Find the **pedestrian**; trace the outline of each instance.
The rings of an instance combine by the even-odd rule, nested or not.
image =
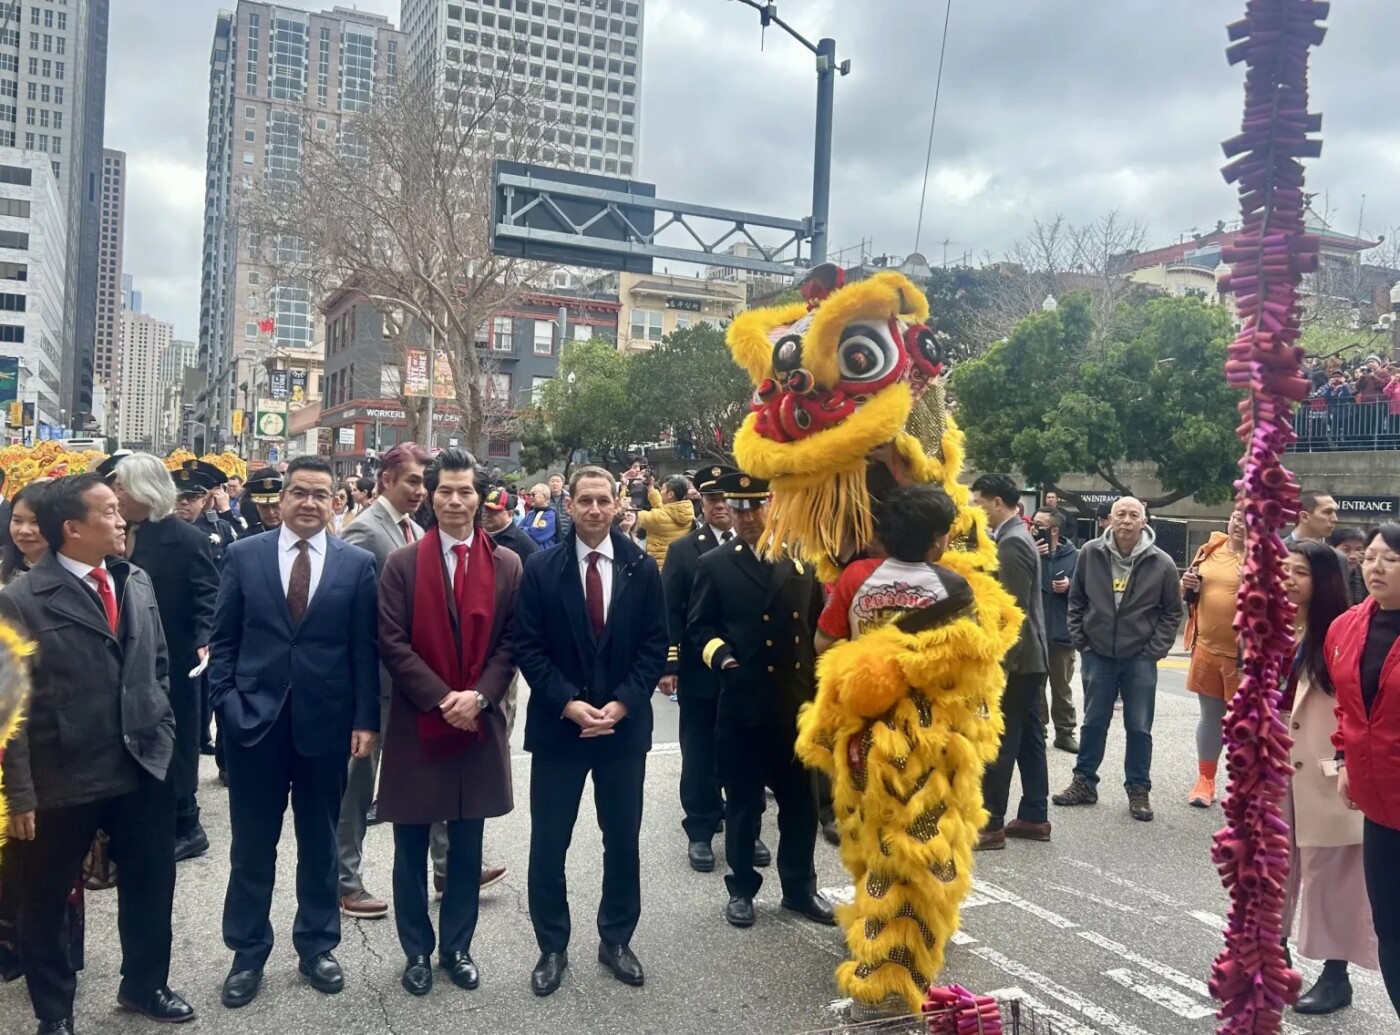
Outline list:
[[[1327,544],[1335,549],[1345,560],[1346,574],[1350,602],[1354,604],[1363,602],[1367,594],[1361,563],[1365,551],[1366,535],[1359,527],[1337,527],[1327,539]]]
[[[1336,528],[1338,521],[1338,506],[1334,497],[1329,494],[1310,491],[1305,491],[1300,494],[1298,519],[1293,530],[1283,538],[1285,546],[1290,548],[1298,542],[1309,541],[1325,542]]]
[[[550,474],[547,480],[551,501],[556,517],[556,533],[554,542],[561,542],[566,538],[572,526],[572,521],[569,515],[569,497],[563,476],[557,472]]]
[[[1035,529],[1033,535],[1040,558],[1042,603],[1046,626],[1049,695],[1042,689],[1040,718],[1043,729],[1048,730],[1049,721],[1054,721],[1054,748],[1073,754],[1078,752],[1079,744],[1076,734],[1078,720],[1071,683],[1074,673],[1076,654],[1069,638],[1068,623],[1068,593],[1078,561],[1079,549],[1065,536],[1066,520],[1063,511],[1043,508],[1034,515]]]
[[[244,479],[236,475],[230,475],[223,484],[228,504],[228,509],[232,516],[230,523],[234,526],[236,532],[241,534],[247,530],[247,522],[241,505],[244,488]]]
[[[776,857],[781,887],[781,907],[824,925],[835,924],[833,906],[817,893],[814,860],[818,820],[814,783],[795,753],[798,710],[815,696],[815,631],[823,609],[822,589],[812,569],[793,559],[771,561],[756,552],[767,523],[768,482],[737,471],[719,476],[710,487],[725,494],[739,541],[709,552],[698,562],[687,622],[687,635],[706,666],[720,676],[715,755],[725,798],[725,850],[728,863],[726,921],[738,928],[755,924],[754,899],[763,882],[753,859],[765,802],[765,787],[773,790],[779,835]]]
[[[175,744],[175,723],[166,676],[168,662],[153,589],[147,574],[124,559],[126,526],[115,494],[95,472],[56,479],[33,504],[49,550],[26,576],[0,592],[0,615],[37,644],[31,663],[32,690],[24,719],[5,751],[4,772],[12,855],[23,875],[24,896],[17,923],[25,976],[40,1035],[72,1035],[76,975],[63,921],[84,857],[99,829],[107,833],[112,857],[118,864],[118,929],[122,955],[119,1000],[124,1007],[161,1022],[192,1020],[194,1009],[169,987],[174,886],[174,797],[167,779]]]
[[[1342,568],[1334,551],[1320,543],[1304,542],[1294,546],[1285,562],[1285,593],[1297,611],[1295,634],[1299,643],[1280,707],[1291,738],[1292,779],[1283,811],[1290,835],[1290,859],[1282,929],[1291,933],[1295,917],[1302,917],[1296,950],[1305,957],[1325,960],[1321,977],[1293,1006],[1299,1014],[1331,1014],[1349,1005],[1353,999],[1347,963],[1378,970],[1377,944],[1367,896],[1362,844],[1364,823],[1360,814],[1348,809],[1339,797],[1332,738],[1337,729],[1335,691],[1326,667],[1325,641],[1331,625],[1350,605]]]
[[[478,987],[479,971],[470,951],[478,917],[484,820],[511,812],[513,801],[505,701],[515,670],[512,650],[515,608],[521,573],[521,560],[508,549],[497,549],[479,526],[478,472],[471,454],[455,447],[441,450],[427,467],[423,481],[437,520],[418,543],[395,552],[384,565],[379,592],[380,654],[394,684],[383,754],[379,813],[394,829],[394,906],[399,940],[407,959],[401,985],[413,995],[425,995],[432,987],[431,954],[438,947],[440,963],[454,984],[469,990]],[[426,869],[431,824],[444,823],[448,842],[446,884],[436,938],[428,912]]]
[[[347,520],[351,516],[352,506],[350,494],[347,490],[338,489],[333,492],[332,501],[332,515],[328,530],[333,534],[337,535],[341,534]]]
[[[421,540],[424,530],[412,517],[427,497],[424,479],[425,466],[431,458],[426,450],[412,442],[398,444],[382,455],[374,500],[353,524],[344,526],[340,537],[346,542],[372,553],[378,578],[392,552]],[[336,835],[339,866],[339,901],[342,914],[356,919],[376,919],[388,916],[389,904],[366,891],[362,876],[363,842],[374,803],[376,782],[383,739],[367,757],[349,759],[345,797],[341,805]],[[379,665],[379,730],[386,730],[393,681],[385,665]]]
[[[221,995],[226,1008],[244,1007],[257,996],[274,937],[270,920],[279,839],[290,794],[297,840],[297,914],[292,936],[301,972],[316,990],[330,995],[343,990],[344,974],[332,952],[340,940],[336,828],[346,783],[348,757],[369,758],[379,729],[376,586],[373,555],[326,533],[334,484],[329,463],[318,456],[301,456],[290,462],[280,504],[284,521],[276,531],[239,540],[228,550],[217,600],[210,672],[211,701],[220,718],[226,746],[232,849],[223,917],[224,943],[235,955]]]
[[[1327,670],[1335,690],[1337,730],[1332,739],[1338,770],[1338,793],[1348,807],[1363,814],[1363,856],[1366,884],[1377,938],[1380,967],[1392,1005],[1400,1017],[1400,884],[1394,877],[1400,870],[1400,524],[1388,523],[1370,532],[1362,565],[1370,596],[1334,622],[1324,643]]]
[[[1198,775],[1187,800],[1193,807],[1208,808],[1216,801],[1216,780],[1223,743],[1223,722],[1229,702],[1233,699],[1240,685],[1239,647],[1234,625],[1237,612],[1237,597],[1244,564],[1246,527],[1242,510],[1238,505],[1230,515],[1225,533],[1213,532],[1180,579],[1180,589],[1188,613],[1183,645],[1191,653],[1185,688],[1198,696],[1199,716],[1196,732]]]
[[[115,491],[126,527],[125,548],[128,559],[147,574],[155,594],[169,662],[168,685],[176,726],[175,750],[168,777],[175,800],[175,856],[177,863],[204,854],[209,848],[209,839],[201,823],[197,795],[200,747],[207,734],[199,732],[203,709],[199,675],[192,675],[208,655],[219,576],[208,537],[175,514],[176,486],[162,460],[148,453],[133,453],[116,464]]]
[[[1181,618],[1182,606],[1175,563],[1156,544],[1142,504],[1131,496],[1113,502],[1109,530],[1083,547],[1069,593],[1068,618],[1071,640],[1081,655],[1085,702],[1080,748],[1070,786],[1051,798],[1059,807],[1096,804],[1098,777],[1116,699],[1121,695],[1126,736],[1125,785],[1132,818],[1146,822],[1154,818],[1150,802],[1152,745],[1158,662],[1170,654]]]
[[[1002,659],[1008,680],[1000,702],[1005,727],[997,760],[984,771],[984,800],[990,816],[977,842],[977,850],[1003,849],[1008,837],[1045,842],[1051,839],[1051,825],[1048,819],[1049,780],[1041,702],[1048,673],[1044,604],[1041,591],[1041,564],[1035,541],[1027,530],[1018,511],[1020,490],[1015,480],[1004,474],[983,474],[972,485],[972,503],[987,514],[989,531],[998,548],[998,579],[1025,615],[1017,642]],[[1004,819],[1009,803],[1010,786],[1015,769],[1020,771],[1022,794],[1016,818],[1007,824]]]
[[[664,571],[665,556],[670,544],[690,533],[695,525],[693,506],[689,499],[690,482],[683,476],[677,475],[666,479],[661,490],[649,483],[647,489],[649,509],[639,510],[636,516],[635,531],[646,535],[646,551]]]
[[[36,504],[51,479],[28,483],[7,502],[6,541],[0,551],[0,585],[8,585],[21,574],[31,569],[49,550],[38,523]]]
[[[629,945],[641,913],[639,840],[647,753],[650,748],[653,722],[650,698],[664,668],[667,647],[666,610],[656,563],[612,525],[617,489],[612,476],[602,468],[585,465],[575,470],[570,483],[574,528],[559,548],[535,554],[526,564],[518,599],[515,653],[522,675],[531,687],[524,747],[531,754],[529,912],[541,954],[530,979],[535,995],[548,996],[558,988],[568,963],[567,950],[571,931],[565,877],[566,858],[586,778],[592,774],[595,807],[604,845],[601,904],[598,913],[599,959],[622,983],[643,985],[644,971]]]
[[[522,564],[539,549],[535,542],[511,520],[508,490],[497,487],[488,492],[483,503],[482,525],[496,545],[514,552]]]
[[[699,559],[734,539],[733,514],[722,491],[716,488],[717,479],[736,470],[724,465],[714,465],[696,474],[700,485],[703,523],[693,532],[674,541],[668,548],[662,579],[665,596],[670,644],[661,685],[662,692],[676,697],[679,708],[679,737],[681,754],[680,799],[683,813],[682,826],[686,834],[688,865],[697,872],[713,872],[715,861],[712,843],[724,817],[724,805],[716,764],[716,726],[720,676],[705,665],[686,630]]]
[[[242,535],[248,537],[280,527],[282,522],[280,507],[283,482],[282,476],[269,468],[251,475],[245,486],[243,514],[247,529]]]
[[[539,548],[546,549],[555,544],[558,524],[557,515],[550,503],[550,495],[548,486],[540,482],[531,488],[529,497],[530,507],[521,522],[522,527]]]

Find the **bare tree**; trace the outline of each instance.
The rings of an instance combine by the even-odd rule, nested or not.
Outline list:
[[[516,301],[548,271],[541,264],[493,255],[489,245],[493,158],[547,162],[555,159],[559,130],[550,88],[506,71],[463,71],[458,82],[406,81],[384,89],[362,110],[344,115],[338,124],[310,117],[282,129],[286,169],[273,164],[256,188],[239,196],[239,226],[282,290],[294,290],[315,300],[344,285],[360,291],[385,317],[385,362],[399,367],[401,393],[404,349],[435,347],[450,367],[462,429],[469,443],[480,442],[488,424],[487,378],[493,373],[476,346],[480,331],[498,311]],[[414,438],[420,435],[425,400],[402,396]]]

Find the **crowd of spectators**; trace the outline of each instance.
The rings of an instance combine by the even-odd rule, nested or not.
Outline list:
[[[1302,371],[1310,384],[1310,396],[1306,407],[1299,410],[1296,426],[1300,447],[1313,451],[1356,449],[1400,448],[1400,366],[1375,354],[1350,358],[1335,354],[1325,357],[1306,357]]]

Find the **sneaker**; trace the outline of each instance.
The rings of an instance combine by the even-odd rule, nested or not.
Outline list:
[[[1065,732],[1056,735],[1053,742],[1053,747],[1058,750],[1072,754],[1077,754],[1079,750],[1079,743],[1073,732]]]
[[[1098,797],[1096,788],[1081,776],[1075,774],[1070,784],[1065,790],[1052,796],[1052,801],[1059,806],[1069,806],[1092,805],[1097,803]]]
[[[377,919],[387,916],[389,909],[388,903],[375,898],[363,890],[342,896],[340,900],[340,908],[342,915],[356,919]]]
[[[1199,808],[1208,808],[1215,802],[1215,780],[1200,774],[1188,797],[1189,805]]]
[[[1150,822],[1154,819],[1154,814],[1150,804],[1149,792],[1147,788],[1142,786],[1130,786],[1127,790],[1130,813],[1135,820]]]

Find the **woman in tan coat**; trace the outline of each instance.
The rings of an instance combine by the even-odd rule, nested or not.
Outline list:
[[[1293,546],[1285,564],[1289,600],[1298,608],[1299,648],[1284,695],[1285,721],[1293,738],[1291,791],[1285,802],[1285,817],[1291,824],[1291,865],[1286,894],[1283,931],[1291,931],[1295,916],[1301,916],[1297,949],[1306,958],[1326,960],[1319,981],[1299,999],[1294,1011],[1303,1014],[1330,1014],[1351,1004],[1352,994],[1347,963],[1378,970],[1378,949],[1367,896],[1363,863],[1361,814],[1347,808],[1338,795],[1337,765],[1331,737],[1336,729],[1334,690],[1325,663],[1324,643],[1329,627],[1350,605],[1344,572],[1336,551],[1320,542],[1301,542]]]

